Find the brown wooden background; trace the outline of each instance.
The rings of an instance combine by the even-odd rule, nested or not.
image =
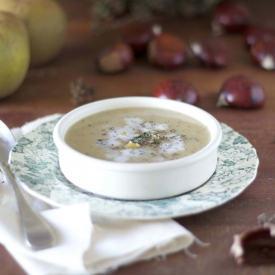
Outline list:
[[[129,71],[115,76],[109,76],[98,73],[94,65],[94,59],[98,50],[120,38],[120,31],[116,31],[99,36],[92,35],[91,28],[90,6],[88,1],[72,0],[59,1],[66,10],[69,20],[69,26],[66,44],[61,54],[54,62],[43,67],[30,70],[22,86],[11,96],[0,101],[0,118],[10,127],[15,127],[42,116],[54,113],[65,113],[76,107],[71,101],[71,96],[69,90],[70,83],[80,77],[88,84],[96,89],[98,99],[122,96],[150,96],[156,85],[163,80],[173,78],[181,78],[189,81],[200,91],[201,99],[200,107],[214,115],[217,119],[227,124],[248,138],[257,150],[260,161],[260,165],[257,178],[239,197],[218,208],[201,214],[177,219],[177,221],[195,234],[200,239],[211,244],[207,249],[195,245],[191,247],[191,251],[199,256],[196,260],[189,258],[182,252],[168,256],[166,260],[152,260],[135,264],[120,269],[112,274],[118,275],[139,274],[161,275],[200,274],[208,275],[221,274],[226,275],[275,274],[275,259],[274,266],[237,266],[229,253],[233,235],[241,232],[257,224],[257,216],[264,212],[268,214],[275,213],[275,110],[275,72],[261,69],[252,64],[248,53],[243,46],[243,40],[241,35],[227,35],[222,38],[227,43],[231,53],[231,63],[226,69],[215,71],[204,68],[194,60],[183,68],[175,71],[164,71],[151,67],[144,58],[136,61]],[[241,73],[245,73],[255,78],[264,86],[267,96],[266,104],[261,110],[236,110],[216,107],[217,93],[223,81],[229,77]],[[203,38],[210,35],[209,17],[192,20],[187,20],[180,18],[169,18],[160,22],[164,30],[177,34],[187,41]],[[275,1],[271,0],[243,0],[252,11],[254,22],[269,25],[275,27]],[[0,245],[0,275],[20,275],[26,274]]]

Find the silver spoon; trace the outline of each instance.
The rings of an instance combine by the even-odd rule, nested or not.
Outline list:
[[[25,198],[19,186],[9,168],[7,163],[9,158],[9,154],[16,142],[14,137],[9,128],[0,120],[0,167],[7,181],[12,187],[16,198],[19,211],[23,234],[25,238],[27,246],[28,246],[36,250],[47,248],[53,246],[56,242],[56,238],[54,233],[52,229],[44,219],[39,213],[34,211],[29,204]]]

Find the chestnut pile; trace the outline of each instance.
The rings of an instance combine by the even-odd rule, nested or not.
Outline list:
[[[251,16],[249,10],[244,6],[240,4],[220,4],[215,8],[212,19],[212,30],[215,35],[229,33],[242,32],[244,39],[244,43],[247,49],[249,50],[252,61],[256,64],[264,69],[269,70],[275,69],[275,29],[268,26],[250,24]]]
[[[152,27],[141,28],[137,30],[126,33],[121,41],[109,47],[104,48],[98,55],[96,60],[96,64],[99,70],[104,73],[112,74],[121,72],[129,68],[134,61],[134,56],[139,56],[143,54],[147,54],[147,58],[150,64],[161,69],[174,69],[179,68],[186,64],[187,60],[190,59],[190,49],[192,52],[192,56],[196,56],[204,66],[212,68],[221,68],[227,66],[229,62],[229,52],[225,43],[218,38],[213,37],[200,41],[190,43],[190,47],[179,37],[171,33],[161,32],[161,28],[157,25]]]
[[[134,30],[124,34],[122,41],[108,48],[102,50],[96,61],[97,66],[101,72],[110,74],[122,72],[130,67],[135,57],[146,53],[148,62],[154,66],[163,69],[175,69],[184,66],[190,57],[195,57],[200,61],[202,65],[209,68],[218,69],[226,67],[230,61],[230,55],[226,44],[221,40],[219,36],[230,33],[240,32],[243,34],[245,47],[249,50],[252,61],[263,69],[270,70],[275,69],[275,30],[268,26],[250,25],[251,14],[247,7],[237,3],[233,4],[225,3],[220,3],[214,10],[211,19],[211,25],[213,36],[206,39],[188,44],[179,37],[173,34],[161,31],[161,26],[145,27]],[[222,84],[219,95],[217,106],[227,106],[235,108],[259,108],[265,103],[265,95],[263,87],[256,81],[249,76],[241,75],[236,75],[227,80]],[[177,80],[168,80],[159,84],[153,92],[153,96],[163,98],[178,100],[192,104],[197,105],[199,101],[199,93],[191,84],[183,80],[175,79]]]

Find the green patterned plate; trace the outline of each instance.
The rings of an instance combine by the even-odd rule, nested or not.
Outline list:
[[[217,168],[214,174],[203,186],[189,193],[166,199],[146,201],[127,201],[117,200],[99,197],[80,189],[68,181],[63,175],[59,167],[58,160],[58,153],[53,141],[52,136],[53,129],[58,119],[43,124],[20,139],[17,144],[13,149],[10,158],[10,165],[12,170],[25,189],[35,196],[55,206],[62,206],[77,203],[89,202],[92,214],[117,218],[136,219],[158,219],[185,216],[202,212],[219,206],[238,196],[245,188],[249,186],[256,177],[257,169],[259,163],[256,151],[248,141],[247,139],[224,124],[221,124],[223,132],[223,139],[218,151],[218,161]]]

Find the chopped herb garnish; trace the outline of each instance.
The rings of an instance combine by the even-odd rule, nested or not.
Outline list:
[[[134,145],[128,146],[128,144],[135,144],[140,146],[135,146],[135,148],[146,145],[156,145],[160,144],[164,137],[160,136],[157,132],[146,131],[148,132],[144,132],[138,136],[133,138],[134,139],[130,140],[126,146],[126,148],[134,148]]]
[[[107,145],[107,142],[106,141],[102,139],[98,139],[96,143],[98,145]]]

